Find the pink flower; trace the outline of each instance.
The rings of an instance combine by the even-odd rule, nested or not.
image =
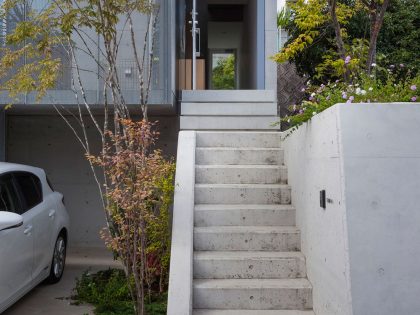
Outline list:
[[[417,89],[416,85],[411,85],[410,89],[413,91],[415,91]]]
[[[354,96],[350,96],[346,103],[352,103],[354,99]]]
[[[412,102],[416,102],[417,100],[417,96],[413,96],[411,99]]]
[[[402,64],[398,65],[402,68],[404,67],[404,64]]]
[[[349,64],[351,60],[351,57],[349,56],[348,55],[345,59],[345,64]]]
[[[342,97],[343,99],[347,99],[347,93],[346,92],[342,92]]]

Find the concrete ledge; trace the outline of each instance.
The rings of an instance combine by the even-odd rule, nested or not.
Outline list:
[[[183,90],[182,93],[182,102],[219,102],[239,102],[277,102],[276,94],[274,90],[194,90]]]
[[[280,130],[280,125],[273,126],[273,124],[279,121],[279,117],[275,116],[180,116],[180,128],[183,130]]]
[[[181,103],[181,115],[212,116],[226,115],[251,116],[260,116],[264,115],[271,116],[277,116],[277,103],[273,102],[263,102],[259,103],[243,102],[228,103],[206,102],[192,102],[190,103]]]
[[[194,223],[193,219],[194,207],[195,160],[196,135],[196,131],[181,131],[179,134],[178,143],[177,166],[176,170],[174,202],[172,235],[171,256],[167,315],[188,315],[192,314],[192,293],[193,261],[193,229]]]

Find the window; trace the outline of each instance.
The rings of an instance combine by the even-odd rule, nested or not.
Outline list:
[[[21,210],[18,197],[13,184],[13,180],[11,174],[7,174],[0,177],[0,211],[4,211],[13,212],[20,214]]]
[[[19,173],[14,173],[14,177],[16,181],[17,185],[20,189],[24,204],[24,209],[25,211],[30,209],[42,202],[42,189],[41,184],[39,178],[34,175],[30,173],[22,172],[17,172]]]
[[[211,74],[210,83],[211,89],[231,90],[236,88],[236,77],[237,73],[236,64],[236,54],[235,50],[216,50],[210,51],[211,57]]]

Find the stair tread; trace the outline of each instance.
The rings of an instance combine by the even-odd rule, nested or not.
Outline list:
[[[311,289],[312,287],[311,283],[307,279],[303,278],[297,278],[293,279],[193,279],[193,287],[199,289],[262,289],[260,288],[269,289]]]
[[[193,209],[198,211],[215,210],[220,211],[227,210],[225,211],[234,210],[295,210],[294,206],[287,204],[196,204]]]
[[[312,310],[241,310],[229,310],[219,309],[221,310],[215,309],[193,309],[193,315],[316,315]]]
[[[282,165],[277,165],[257,164],[207,164],[196,164],[195,168],[226,168],[233,169],[237,168],[254,169],[286,169],[286,166]]]
[[[276,233],[280,232],[281,233],[291,232],[295,233],[300,231],[296,226],[210,226],[208,227],[194,227],[194,232],[202,232],[225,233],[268,233],[266,234],[272,233]]]
[[[195,148],[198,150],[206,150],[210,151],[215,150],[236,150],[263,151],[267,151],[272,150],[281,151],[284,149],[280,147],[238,147],[234,146],[230,147],[220,146],[202,147],[198,146]]]
[[[205,184],[201,183],[199,184],[195,184],[196,187],[208,187],[227,188],[281,188],[286,188],[290,189],[290,186],[287,184]]]
[[[243,260],[253,259],[258,260],[266,260],[285,259],[296,258],[300,259],[304,259],[304,255],[300,252],[292,252],[270,251],[264,251],[266,252],[258,251],[194,251],[194,259],[207,260],[217,259],[220,260],[230,260],[234,259]]]

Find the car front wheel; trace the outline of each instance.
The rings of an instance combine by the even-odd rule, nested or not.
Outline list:
[[[61,278],[63,274],[65,265],[66,255],[66,242],[63,236],[64,235],[59,235],[57,239],[55,244],[50,273],[48,280],[49,283],[57,283]]]

